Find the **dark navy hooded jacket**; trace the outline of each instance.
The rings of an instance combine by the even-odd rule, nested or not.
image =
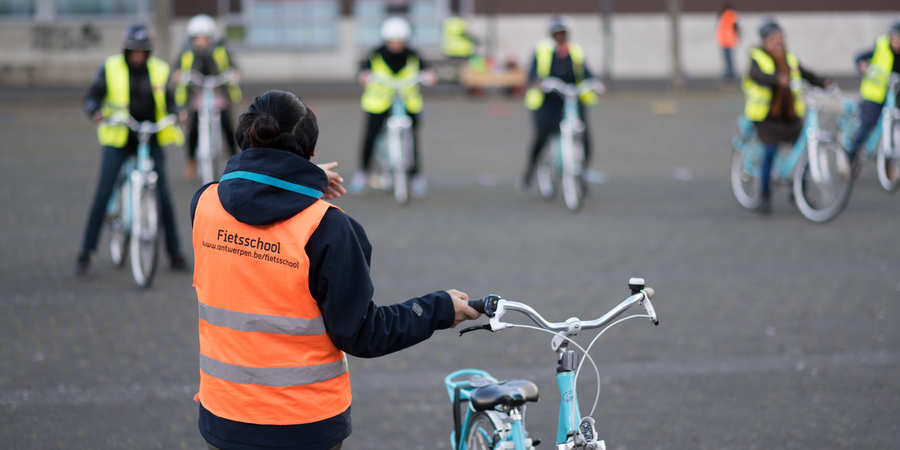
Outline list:
[[[373,286],[370,276],[371,246],[361,225],[338,208],[329,208],[305,248],[310,261],[309,278],[310,291],[321,309],[327,332],[337,347],[350,355],[367,358],[385,355],[414,345],[430,337],[435,330],[449,328],[454,320],[454,307],[448,292],[437,292],[389,306],[376,306],[373,300]],[[350,409],[335,417],[314,423],[287,426],[247,424],[218,417],[206,410],[201,403],[199,425],[202,436],[211,444],[223,450],[260,448],[317,450],[331,448],[351,434]],[[317,199],[268,185],[240,178],[222,181],[218,188],[219,198],[225,210],[239,221],[250,225],[266,225],[290,218],[314,203]],[[224,172],[245,171],[258,173],[325,192],[328,183],[325,173],[314,164],[290,152],[274,149],[248,149],[229,159]],[[206,185],[195,194],[191,203],[192,224],[200,195],[211,185]]]

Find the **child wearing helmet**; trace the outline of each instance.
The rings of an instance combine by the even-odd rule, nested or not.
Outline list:
[[[186,26],[188,36],[178,60],[174,65],[177,67],[176,76],[178,83],[176,90],[176,101],[189,111],[189,129],[186,149],[187,157],[185,177],[192,180],[196,175],[196,150],[198,143],[198,131],[199,118],[196,92],[190,89],[187,83],[181,81],[181,75],[192,71],[204,76],[215,75],[231,70],[235,75],[234,82],[216,89],[216,103],[221,105],[220,111],[221,129],[231,156],[237,152],[233,138],[234,134],[229,105],[241,102],[242,93],[237,82],[238,78],[232,57],[225,44],[224,39],[218,39],[218,30],[215,20],[206,14],[200,14],[191,18]]]
[[[438,78],[416,51],[408,46],[412,31],[409,22],[400,17],[391,17],[382,23],[381,34],[384,44],[370,53],[369,57],[362,62],[359,78],[360,84],[366,87],[361,100],[361,105],[365,115],[365,124],[362,143],[360,169],[355,175],[351,183],[350,193],[360,194],[365,190],[376,137],[381,130],[389,114],[393,92],[386,96],[384,86],[375,86],[369,81],[372,75],[385,78],[400,78],[422,76],[424,84],[433,85]],[[417,197],[423,197],[427,192],[427,183],[421,173],[418,132],[419,114],[422,108],[422,99],[418,87],[410,88],[406,96],[405,107],[412,120],[413,164],[410,170],[412,194]]]

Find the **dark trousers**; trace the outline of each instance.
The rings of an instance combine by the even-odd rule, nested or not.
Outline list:
[[[130,145],[122,149],[104,146],[97,189],[90,211],[82,248],[82,253],[88,253],[96,250],[97,245],[103,224],[106,216],[107,206],[122,166],[128,157],[136,153],[136,145]],[[170,257],[181,256],[179,240],[175,221],[175,217],[167,182],[164,154],[161,148],[153,139],[150,146],[150,152],[158,177],[157,185],[161,220],[164,229],[166,250]]]
[[[735,79],[732,53],[732,49],[723,47],[722,50],[724,64],[724,68],[723,79]]]
[[[228,149],[232,157],[236,154],[236,144],[234,138],[234,130],[228,109],[223,109],[220,113],[221,128],[223,135],[223,141]],[[190,122],[190,128],[188,133],[187,146],[187,155],[189,159],[195,159],[199,135],[198,129],[199,121],[199,113],[195,111],[190,114],[189,120]]]
[[[371,165],[371,161],[374,151],[374,145],[378,133],[382,131],[385,122],[392,112],[388,108],[388,111],[378,114],[364,113],[366,125],[363,138],[360,164],[361,170],[368,172]],[[418,114],[409,114],[412,120],[411,126],[413,155],[412,168],[410,172],[413,175],[418,174],[420,167],[420,161],[418,140]]]
[[[526,170],[526,180],[530,181],[541,153],[551,135],[560,132],[560,123],[563,115],[562,108],[554,105],[545,105],[535,111],[533,116],[535,129],[534,139],[533,139]],[[579,104],[578,109],[579,115],[581,119],[585,124],[583,133],[584,153],[584,167],[588,167],[591,157],[591,142],[588,124],[587,123],[586,110],[583,104]]]
[[[862,100],[859,107],[860,125],[859,129],[850,149],[850,157],[851,161],[855,158],[857,151],[869,137],[871,133],[876,126],[880,117],[883,105],[881,104],[866,100]]]

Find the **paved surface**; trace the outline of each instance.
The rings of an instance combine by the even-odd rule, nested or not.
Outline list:
[[[900,196],[881,192],[870,164],[842,215],[826,225],[810,224],[789,204],[786,188],[776,191],[773,216],[764,219],[737,206],[729,189],[729,140],[742,102],[737,92],[712,90],[676,96],[658,91],[611,93],[589,116],[597,147],[593,167],[606,173],[606,183],[593,185],[588,202],[579,214],[568,213],[561,201],[517,194],[513,188],[530,136],[529,118],[519,103],[496,96],[474,102],[447,96],[429,98],[423,126],[424,165],[432,187],[431,195],[401,208],[379,191],[335,202],[363,223],[375,247],[373,273],[378,304],[388,304],[434,290],[456,288],[478,297],[491,292],[531,304],[552,320],[598,317],[627,296],[627,278],[641,275],[658,291],[654,302],[662,323],[656,328],[643,319],[626,322],[605,334],[592,354],[601,368],[602,387],[596,419],[610,449],[895,448],[900,438],[900,327],[896,324],[900,309]],[[138,291],[127,272],[112,265],[103,239],[88,278],[74,278],[73,268],[97,174],[100,154],[92,128],[79,110],[80,94],[0,96],[0,208],[0,447],[14,449],[49,448],[206,448],[196,429],[197,352],[196,300],[189,276],[162,270],[151,289]],[[451,412],[442,381],[445,374],[463,367],[481,367],[501,378],[525,376],[540,384],[542,400],[528,410],[528,428],[550,448],[555,434],[557,394],[553,379],[555,361],[546,335],[526,330],[458,335],[448,329],[415,348],[376,360],[351,359],[355,430],[345,449],[449,449]],[[357,97],[300,91],[320,117],[321,136],[317,161],[337,160],[348,179],[355,167],[361,124]],[[168,160],[183,245],[190,251],[189,197],[200,184],[182,179],[183,150],[172,148]],[[580,383],[582,409],[589,411],[594,395],[593,378],[586,371]]]

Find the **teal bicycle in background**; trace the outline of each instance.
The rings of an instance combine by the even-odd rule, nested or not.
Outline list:
[[[653,288],[646,287],[643,278],[633,278],[629,282],[631,296],[599,318],[585,322],[573,316],[563,322],[549,322],[528,305],[492,295],[476,300],[469,301],[469,305],[491,318],[488,324],[466,328],[460,334],[482,329],[497,332],[512,328],[525,328],[548,332],[553,335],[550,348],[557,354],[556,378],[561,397],[556,445],[557,450],[583,449],[606,450],[605,441],[598,437],[593,415],[599,399],[600,373],[589,353],[597,339],[612,326],[634,317],[647,317],[658,326],[656,313],[650,301],[654,294]],[[539,401],[538,385],[528,380],[518,379],[499,381],[484,370],[462,369],[445,376],[445,385],[453,407],[454,429],[451,435],[452,450],[533,450],[541,441],[530,436],[525,427],[526,403]],[[589,416],[582,416],[578,401],[577,379],[585,360],[589,361],[597,375],[597,394]],[[603,328],[585,349],[571,339],[581,331]],[[537,326],[510,323],[501,321],[508,311],[520,312],[532,320]],[[636,314],[615,319],[635,304],[642,304],[647,314]],[[569,349],[570,344],[578,348],[585,359],[579,359],[579,353]]]
[[[892,74],[889,80],[888,90],[882,110],[881,116],[869,137],[863,144],[857,155],[857,166],[860,171],[866,160],[874,159],[876,163],[876,170],[879,182],[883,189],[889,192],[895,192],[900,186],[900,111],[897,104],[898,86],[900,86],[900,77],[896,74]],[[844,98],[842,105],[842,114],[838,117],[839,139],[844,148],[849,152],[860,126],[859,109],[859,99]]]
[[[771,185],[786,184],[791,186],[792,197],[802,215],[811,221],[821,223],[831,220],[843,209],[849,198],[852,185],[850,162],[847,154],[831,133],[820,128],[819,113],[823,101],[840,95],[840,91],[836,86],[825,90],[804,84],[807,113],[803,129],[789,153],[776,152],[771,179]],[[740,205],[748,209],[756,209],[761,201],[760,182],[761,168],[764,152],[763,144],[758,139],[755,124],[742,115],[737,119],[739,132],[732,140],[733,149],[730,174],[733,193]]]
[[[176,115],[169,115],[156,122],[147,121],[139,122],[127,113],[117,112],[106,119],[106,123],[126,125],[138,135],[138,145],[136,155],[128,158],[122,168],[107,207],[107,219],[110,230],[110,253],[112,261],[119,267],[124,266],[126,259],[130,259],[131,271],[135,282],[142,288],[149,287],[154,277],[158,263],[159,220],[157,183],[158,177],[154,167],[154,161],[150,155],[150,137],[164,128],[177,122]]]

